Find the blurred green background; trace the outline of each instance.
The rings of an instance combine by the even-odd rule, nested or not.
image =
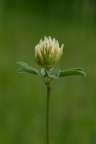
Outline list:
[[[0,0],[0,144],[46,144],[45,133],[45,119],[46,97],[46,88],[41,79],[32,75],[28,74],[18,74],[16,70],[20,67],[15,63],[20,60],[26,62],[36,68],[40,69],[40,67],[35,63],[34,58],[34,48],[36,44],[38,44],[39,40],[45,36],[51,36],[56,38],[60,42],[60,46],[63,42],[65,44],[64,53],[61,63],[61,69],[76,67],[83,67],[87,74],[86,78],[78,76],[67,77],[57,80],[53,81],[51,97],[50,112],[51,110],[50,116],[51,144],[96,144],[96,1],[94,0],[27,0]]]

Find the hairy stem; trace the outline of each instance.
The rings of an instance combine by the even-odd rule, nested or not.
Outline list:
[[[46,108],[46,144],[49,144],[50,140],[49,142],[50,138],[50,127],[49,129],[50,125],[50,119],[49,121],[50,112],[50,97],[51,87],[47,87],[47,95]]]

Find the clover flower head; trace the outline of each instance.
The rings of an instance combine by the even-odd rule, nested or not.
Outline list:
[[[57,41],[54,37],[53,40],[49,35],[48,39],[45,35],[44,40],[41,39],[39,43],[39,45],[38,43],[35,47],[35,59],[38,65],[42,66],[41,67],[49,70],[55,67],[60,61],[63,54],[63,49],[64,45],[63,43],[60,49],[59,44],[58,39]]]

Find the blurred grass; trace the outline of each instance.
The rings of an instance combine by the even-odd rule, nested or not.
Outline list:
[[[33,76],[34,75],[22,74],[22,75],[17,73],[18,65],[15,63],[20,60],[26,62],[31,65],[40,69],[37,65],[34,60],[34,47],[42,37],[52,35],[50,36],[54,37],[59,40],[60,44],[65,43],[64,54],[61,64],[61,69],[80,66],[83,67],[87,74],[87,78],[79,77],[66,77],[62,79],[56,80],[53,81],[53,84],[51,96],[51,119],[51,140],[52,144],[64,143],[69,144],[96,144],[96,89],[96,82],[96,32],[95,13],[93,16],[93,12],[89,15],[88,10],[79,17],[79,11],[81,10],[81,6],[77,14],[77,5],[76,0],[72,7],[70,7],[70,2],[67,6],[75,10],[71,18],[70,9],[69,11],[66,6],[66,12],[70,12],[63,15],[62,8],[59,7],[59,11],[57,14],[56,12],[59,3],[58,2],[52,12],[52,4],[49,9],[49,13],[43,13],[43,5],[40,10],[39,3],[32,6],[33,10],[31,10],[31,0],[29,4],[24,3],[23,5],[18,2],[20,1],[15,2],[9,1],[11,4],[5,1],[1,1],[2,11],[0,11],[1,16],[0,23],[0,90],[0,144],[41,144],[45,143],[45,117],[46,95],[46,88],[43,83],[41,79]],[[86,8],[85,10],[91,7],[86,0],[83,9]],[[37,9],[35,9],[37,5]]]

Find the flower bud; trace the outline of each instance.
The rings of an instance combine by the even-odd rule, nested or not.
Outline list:
[[[57,40],[56,41],[54,37],[53,39],[49,36],[48,38],[46,37],[45,36],[43,42],[42,39],[40,40],[39,44],[35,46],[35,59],[38,65],[42,66],[41,67],[49,70],[53,68],[60,62],[62,54],[63,54],[63,45],[64,47],[63,43],[60,49],[59,44]]]

